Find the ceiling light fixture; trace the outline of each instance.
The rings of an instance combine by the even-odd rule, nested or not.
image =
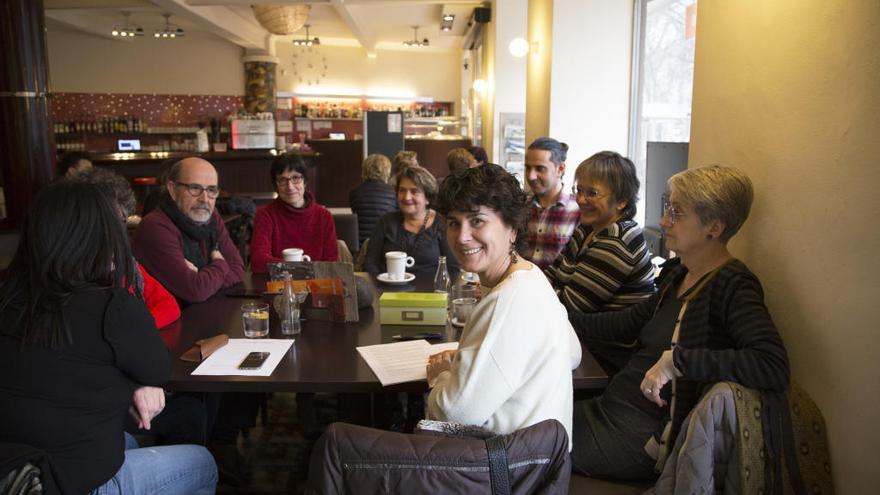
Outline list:
[[[455,14],[443,14],[441,21],[441,31],[448,32],[452,30],[453,24],[455,18]]]
[[[320,41],[318,37],[312,38],[309,37],[309,32],[310,24],[303,24],[306,30],[306,34],[305,38],[299,39],[294,39],[293,42],[294,46],[308,46],[319,45]]]
[[[162,14],[165,19],[165,25],[164,29],[160,30],[157,29],[154,33],[154,38],[162,38],[166,39],[171,38],[179,38],[185,36],[185,33],[183,29],[176,25],[171,23],[170,20],[171,14]]]
[[[125,19],[124,27],[120,28],[114,27],[111,32],[112,36],[125,37],[130,37],[143,36],[144,34],[143,28],[139,26],[130,23],[130,12],[123,12]]]
[[[414,31],[414,36],[413,40],[404,41],[403,44],[409,47],[421,47],[429,45],[429,40],[427,37],[422,40],[418,40],[418,27],[420,27],[416,25],[412,27]]]

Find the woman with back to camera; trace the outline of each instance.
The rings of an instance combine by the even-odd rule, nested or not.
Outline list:
[[[383,154],[370,154],[364,161],[362,165],[362,174],[363,182],[355,188],[350,191],[349,196],[350,207],[357,216],[359,236],[359,246],[368,238],[379,219],[388,212],[397,209],[397,203],[395,191],[387,184],[392,163]]]
[[[668,247],[679,256],[665,263],[658,280],[659,291],[646,300],[621,311],[597,313],[570,312],[570,318],[581,340],[637,341],[632,357],[599,397],[574,404],[574,444],[572,459],[574,469],[589,475],[628,479],[652,479],[668,448],[672,446],[683,421],[705,391],[719,381],[731,381],[769,393],[783,392],[788,388],[790,372],[786,350],[765,305],[761,285],[756,276],[728,251],[727,244],[747,219],[753,197],[752,183],[741,171],[726,167],[715,166],[686,170],[669,179],[670,200],[661,219]]]
[[[123,432],[124,414],[134,414],[139,425],[149,430],[151,420],[163,409],[165,396],[160,386],[169,378],[170,357],[143,302],[130,293],[137,271],[118,208],[96,185],[63,181],[49,185],[34,200],[22,230],[20,243],[0,293],[0,389],[0,403],[15,405],[0,408],[0,442],[26,445],[45,452],[53,466],[52,477],[62,491],[72,493],[214,493],[218,473],[212,457],[202,446],[184,445],[138,449],[134,438]]]
[[[448,240],[463,269],[479,275],[484,295],[469,317],[461,336],[458,350],[432,356],[426,369],[430,387],[427,410],[429,418],[480,426],[497,434],[506,434],[548,419],[560,421],[571,438],[572,371],[580,363],[581,349],[566,313],[540,268],[517,254],[524,244],[527,215],[526,197],[515,177],[496,165],[489,164],[460,171],[444,179],[437,206],[446,218]]]
[[[458,262],[449,248],[446,238],[446,227],[444,219],[437,211],[429,207],[438,190],[437,181],[431,173],[422,167],[403,167],[392,180],[391,185],[396,192],[399,209],[385,214],[379,221],[371,234],[363,271],[378,274],[386,272],[386,264],[385,253],[392,251],[401,251],[414,258],[415,264],[409,271],[432,274],[437,269],[439,256],[445,256],[449,271],[458,271]]]

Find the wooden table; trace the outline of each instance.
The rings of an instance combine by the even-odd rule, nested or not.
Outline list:
[[[182,391],[227,392],[333,392],[368,393],[384,391],[400,391],[423,392],[428,390],[425,382],[413,382],[383,387],[369,367],[357,352],[356,347],[391,342],[394,334],[414,334],[427,331],[441,331],[449,342],[457,340],[461,330],[448,324],[444,327],[407,327],[379,325],[378,296],[381,290],[409,291],[426,290],[433,284],[432,275],[420,274],[413,284],[400,287],[377,287],[377,294],[372,308],[362,309],[359,314],[360,321],[355,323],[338,323],[308,320],[303,322],[302,333],[296,336],[294,344],[270,377],[234,376],[191,376],[197,364],[181,361],[178,357],[198,339],[224,333],[233,338],[243,338],[240,306],[250,299],[219,294],[202,303],[184,308],[181,319],[163,328],[160,332],[171,350],[173,358],[171,379],[167,385],[172,389]],[[584,350],[580,366],[574,372],[574,389],[598,391],[607,385],[608,377],[589,352]],[[244,286],[248,290],[265,288],[266,275],[249,275]],[[277,314],[270,309],[270,338],[286,338],[280,333]],[[242,292],[240,288],[224,292]],[[372,279],[374,286],[382,285]]]

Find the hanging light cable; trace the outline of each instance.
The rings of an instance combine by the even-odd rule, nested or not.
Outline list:
[[[428,46],[430,42],[427,37],[422,40],[418,40],[418,30],[419,26],[416,25],[412,26],[414,32],[414,36],[413,40],[408,40],[403,42],[404,45],[410,47],[419,47]]]
[[[171,38],[179,38],[185,36],[185,33],[183,29],[176,25],[171,23],[170,20],[171,14],[162,14],[165,19],[165,25],[164,29],[160,30],[157,29],[154,33],[154,38],[162,38],[166,39]]]
[[[114,27],[111,33],[112,36],[125,37],[130,37],[143,36],[144,32],[141,27],[130,23],[130,12],[123,12],[125,22],[122,28]]]
[[[309,37],[309,32],[310,24],[304,24],[305,30],[306,28],[306,33],[305,38],[297,39],[292,40],[295,46],[308,46],[319,45],[320,41],[318,37],[312,38]]]

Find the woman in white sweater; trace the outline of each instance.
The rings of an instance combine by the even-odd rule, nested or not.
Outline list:
[[[465,271],[478,272],[485,294],[472,313],[463,331],[458,351],[442,353],[431,357],[427,367],[428,380],[432,389],[428,401],[428,416],[433,419],[481,426],[498,434],[506,434],[547,419],[555,419],[565,426],[570,441],[572,410],[572,370],[580,363],[581,347],[567,317],[567,313],[539,268],[517,255],[516,248],[526,240],[523,234],[527,216],[525,194],[514,177],[499,166],[490,164],[458,172],[444,181],[439,194],[438,209],[446,218],[448,243]]]

